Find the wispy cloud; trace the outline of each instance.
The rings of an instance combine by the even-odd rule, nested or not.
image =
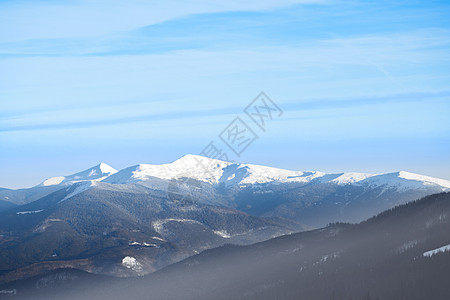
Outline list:
[[[305,4],[324,3],[320,0],[278,0],[244,1],[232,0],[228,1],[196,0],[146,1],[142,0],[120,1],[102,0],[90,1],[86,0],[72,1],[16,1],[11,0],[0,2],[0,41],[14,41],[34,39],[69,38],[76,38],[92,36],[102,36],[131,30],[148,25],[155,24],[189,15],[231,11],[254,11],[271,9],[300,3]]]
[[[107,106],[113,103],[127,103],[131,101],[153,101],[168,99],[164,94],[171,93],[171,99],[183,98],[195,101],[188,106],[221,105],[225,101],[235,107],[243,97],[248,99],[261,89],[278,93],[279,97],[288,100],[325,98],[334,95],[349,97],[364,96],[369,92],[373,95],[394,95],[399,93],[436,92],[448,89],[450,58],[447,50],[450,46],[450,36],[447,30],[420,30],[399,34],[387,34],[325,39],[289,46],[253,45],[235,49],[179,49],[163,53],[131,54],[113,54],[106,56],[81,55],[77,56],[9,58],[0,60],[0,68],[8,71],[0,74],[0,107],[3,113],[18,110],[32,110],[41,107],[75,107],[85,103]],[[212,97],[220,101],[206,102]],[[182,109],[189,105],[180,103]],[[219,91],[229,90],[226,95]]]
[[[212,109],[186,110],[179,110],[177,104],[173,105],[173,110],[148,113],[141,112],[155,110],[155,103],[138,102],[125,105],[109,105],[107,112],[103,107],[96,107],[88,106],[75,109],[27,112],[27,114],[3,114],[0,123],[0,132],[33,131],[55,129],[59,130],[73,128],[90,128],[113,125],[135,123],[148,123],[160,121],[179,121],[185,119],[195,120],[199,122],[209,122],[213,119],[227,122],[226,116],[233,116],[242,112],[243,107],[229,107]],[[445,99],[450,99],[450,91],[438,93],[418,93],[402,94],[380,97],[349,98],[316,99],[312,101],[302,101],[287,103],[282,103],[283,109],[289,117],[282,121],[313,119],[326,119],[330,117],[329,112],[338,109],[360,108],[366,106],[400,103],[404,104],[422,102],[433,102]],[[310,114],[313,109],[319,112],[312,117],[295,117],[297,112]]]
[[[390,143],[380,143],[379,149],[391,149],[393,140],[435,137],[436,148],[448,147],[448,143],[436,143],[440,139],[448,139],[448,126],[450,79],[450,26],[448,15],[450,5],[444,1],[423,2],[361,1],[270,0],[256,1],[155,1],[133,0],[129,1],[83,0],[54,1],[0,0],[0,146],[2,150],[2,168],[26,156],[29,161],[46,156],[49,148],[64,161],[78,151],[97,151],[101,155],[116,145],[147,155],[150,148],[155,156],[168,155],[167,149],[199,150],[193,140],[212,137],[262,89],[285,109],[284,119],[273,125],[273,135],[267,138],[279,147],[271,157],[280,157],[284,147],[306,151],[302,140],[309,139],[350,141],[335,154],[344,156],[349,148],[359,149],[358,140],[365,138],[379,141],[388,136]],[[365,151],[370,155],[377,153],[369,146]],[[323,143],[322,153],[329,150]],[[409,157],[421,160],[411,152]],[[436,151],[440,157],[446,151]],[[103,146],[95,143],[102,139]],[[308,153],[314,158],[315,150]],[[348,166],[343,162],[342,171]]]

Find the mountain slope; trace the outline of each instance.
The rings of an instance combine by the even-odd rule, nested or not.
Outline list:
[[[15,204],[7,201],[0,200],[0,212],[4,210],[6,210],[12,208],[16,206]]]
[[[172,163],[161,165],[149,165],[143,164],[124,169],[106,178],[104,182],[120,185],[134,183],[145,185],[153,185],[153,188],[168,189],[170,198],[170,188],[174,189],[191,198],[201,198],[212,203],[234,208],[256,216],[283,217],[315,227],[320,227],[332,222],[342,221],[347,222],[358,222],[387,209],[430,194],[450,190],[450,181],[415,174],[402,171],[393,173],[381,174],[348,173],[328,174],[320,172],[300,172],[247,164],[236,164],[194,155],[187,155]],[[171,184],[167,187],[156,185],[162,180],[170,180]]]
[[[91,299],[122,299],[126,297],[140,299],[308,299],[448,299],[450,295],[448,270],[450,266],[450,251],[436,250],[450,244],[450,193],[440,193],[387,211],[358,225],[335,224],[319,230],[284,236],[250,246],[225,246],[203,252],[143,278],[116,282],[99,287],[93,281],[88,285],[74,285],[62,294],[53,294],[55,300],[64,295],[64,299],[78,299],[87,297]]]
[[[106,183],[96,183],[88,189],[82,188],[89,183],[81,182],[60,190],[31,203],[0,213],[0,252],[2,256],[0,263],[0,282],[37,274],[47,269],[70,267],[101,274],[109,274],[117,276],[133,276],[145,274],[204,250],[222,245],[226,243],[249,244],[291,232],[302,230],[302,226],[294,222],[272,218],[255,217],[229,208],[199,203],[180,202],[176,197],[168,201],[165,193],[140,186],[133,187],[128,185],[123,189]],[[137,261],[139,267],[130,267],[123,261],[128,256]]]
[[[101,162],[99,165],[71,175],[54,177],[46,179],[40,184],[34,187],[14,190],[10,189],[4,189],[0,188],[0,201],[4,201],[12,203],[16,205],[23,205],[32,202],[48,195],[58,190],[71,185],[75,183],[82,182],[100,181],[117,172],[115,169]]]
[[[52,186],[37,186],[30,188],[11,190],[13,189],[0,189],[0,200],[11,203],[15,205],[21,205],[29,203],[39,199],[45,196],[62,188],[62,187],[58,185]]]

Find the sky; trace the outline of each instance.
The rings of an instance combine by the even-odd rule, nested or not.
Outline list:
[[[199,0],[184,1],[44,0],[0,0],[0,187],[17,188],[34,186],[49,177],[72,174],[103,162],[119,169],[140,163],[158,164],[171,162],[184,155],[201,153],[211,142],[233,161],[258,164],[303,171],[384,173],[403,170],[450,180],[450,3],[446,1],[367,1],[299,0],[221,1]],[[258,137],[237,156],[220,136],[237,116]],[[267,119],[263,131],[243,110],[263,91],[283,112]]]

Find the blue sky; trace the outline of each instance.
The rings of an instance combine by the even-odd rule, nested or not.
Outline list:
[[[217,136],[237,115],[244,118],[243,109],[263,90],[284,110],[283,116],[268,124],[266,132],[256,131],[259,137],[236,161],[261,164],[297,170],[380,172],[405,170],[450,180],[450,4],[446,1],[307,1],[285,0],[243,1],[120,1],[35,1],[1,0],[0,9],[0,187],[19,188],[37,184],[47,177],[70,174],[104,161],[117,169],[139,163],[167,163],[187,153],[198,153],[213,139],[225,150]]]

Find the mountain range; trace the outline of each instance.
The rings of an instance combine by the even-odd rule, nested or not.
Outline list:
[[[124,277],[145,275],[208,249],[219,247],[226,244],[247,245],[284,235],[322,227],[335,222],[359,222],[383,211],[428,195],[450,190],[449,181],[401,171],[385,174],[300,172],[255,165],[227,162],[194,155],[187,155],[171,163],[160,165],[139,164],[119,171],[103,163],[73,175],[53,177],[32,188],[15,190],[0,189],[0,254],[0,282],[6,282],[41,274],[53,269],[73,268],[93,273]]]

